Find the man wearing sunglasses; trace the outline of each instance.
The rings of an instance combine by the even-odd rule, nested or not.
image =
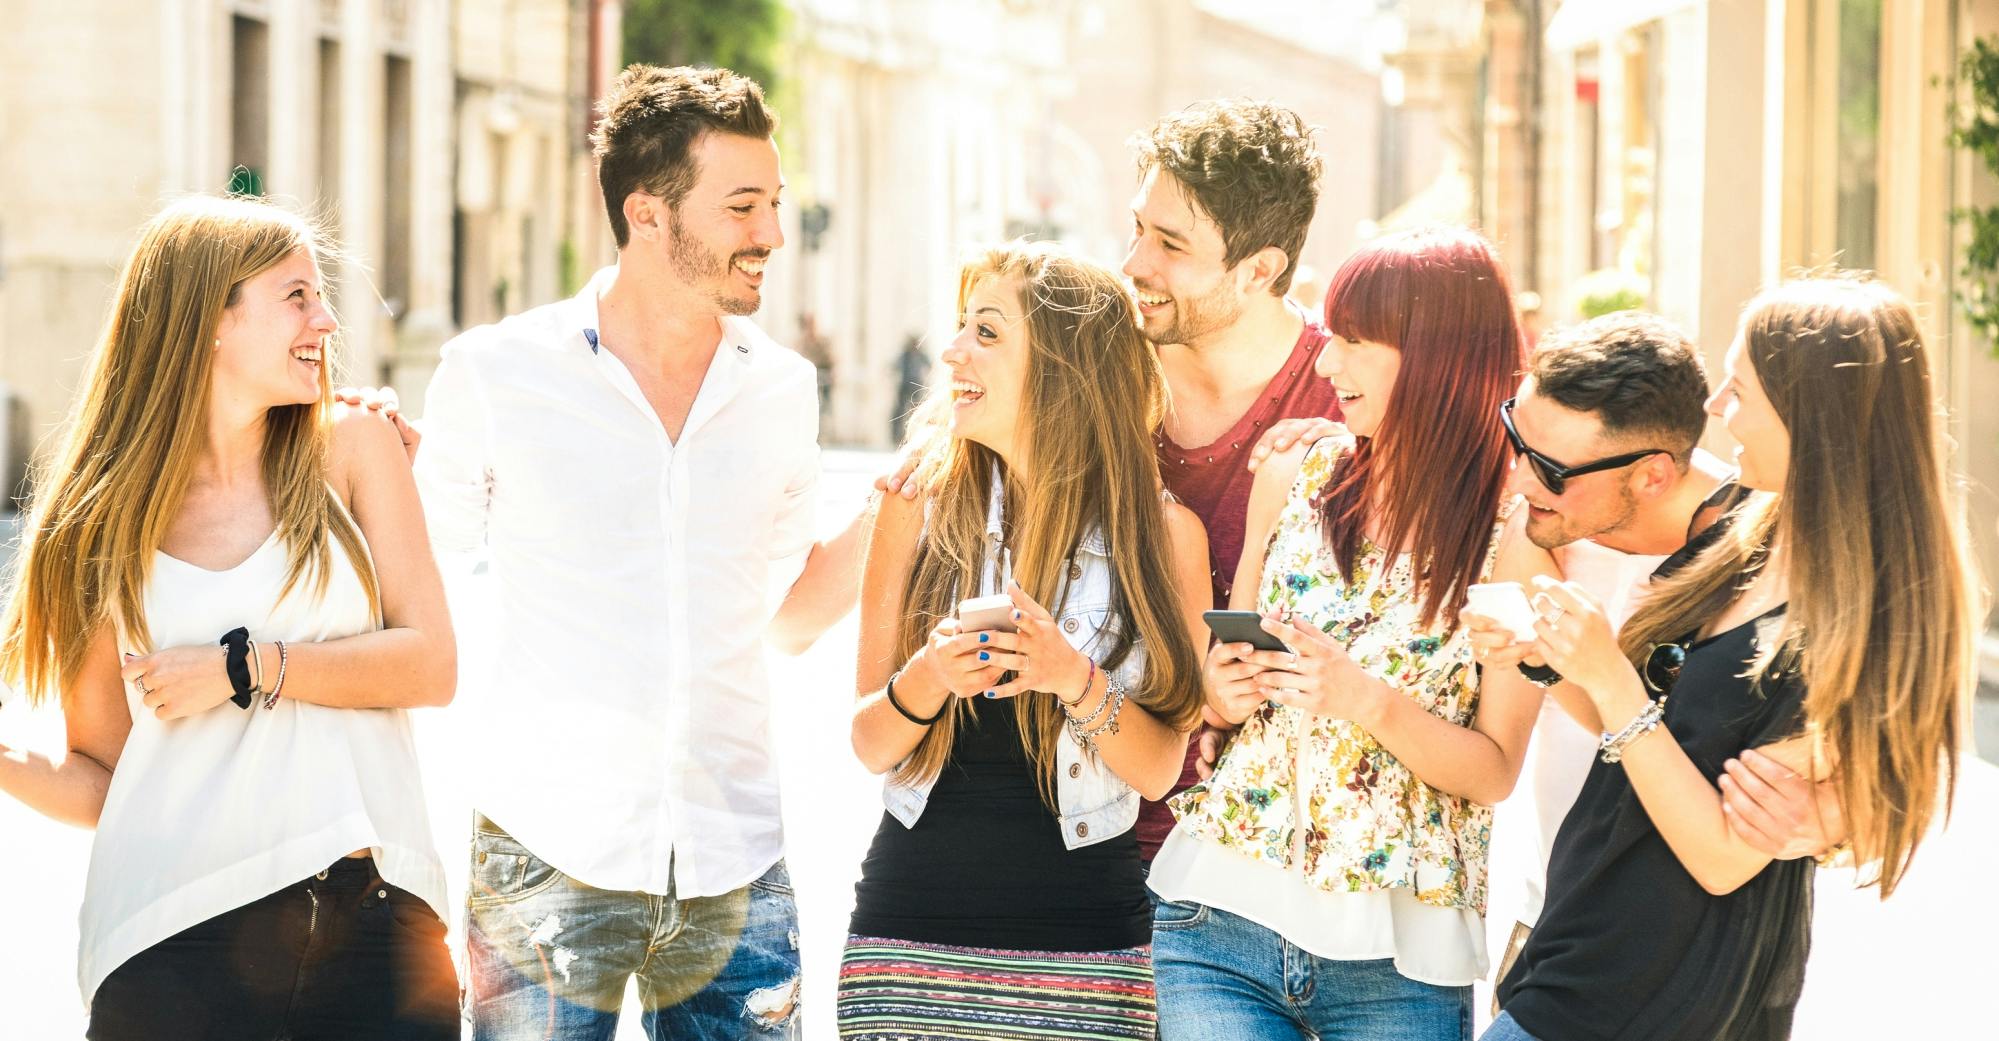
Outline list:
[[[1622,311],[1551,334],[1542,340],[1517,396],[1503,404],[1498,416],[1516,457],[1508,489],[1526,500],[1528,537],[1554,554],[1566,577],[1590,590],[1618,624],[1630,615],[1651,580],[1680,566],[1720,533],[1716,522],[1744,496],[1728,466],[1696,445],[1706,428],[1707,382],[1696,347],[1664,318]],[[1555,675],[1537,662],[1523,661],[1511,638],[1471,618],[1467,621],[1486,669],[1514,666],[1550,688],[1514,795],[1498,808],[1494,827],[1492,904],[1487,919],[1492,940],[1506,943],[1495,980],[1504,974],[1541,910],[1546,862],[1557,830],[1580,789],[1597,749],[1598,734],[1585,729],[1558,706],[1566,694]],[[1824,832],[1839,829],[1836,800],[1826,796],[1823,824],[1810,783],[1755,752],[1745,752],[1722,786],[1743,840],[1780,859],[1819,854],[1830,845]],[[1655,649],[1642,672],[1659,695],[1670,689],[1684,650],[1669,644]]]

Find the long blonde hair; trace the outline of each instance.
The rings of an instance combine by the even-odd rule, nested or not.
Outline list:
[[[1135,306],[1116,274],[1045,245],[1012,244],[987,251],[961,269],[959,311],[976,285],[991,280],[1019,287],[1029,356],[1019,413],[1029,479],[1006,474],[1004,506],[1015,579],[1027,594],[1059,615],[1069,560],[1091,528],[1101,529],[1115,576],[1111,614],[1122,621],[1101,666],[1108,672],[1126,659],[1138,639],[1145,643],[1144,679],[1129,696],[1176,730],[1191,730],[1201,711],[1200,666],[1174,581],[1173,548],[1165,521],[1153,435],[1166,405],[1163,371],[1139,328]],[[912,657],[930,631],[977,583],[986,563],[987,521],[993,467],[1005,467],[995,452],[969,440],[951,439],[940,474],[931,485],[928,524],[905,587],[897,640],[898,661]],[[1055,748],[1063,737],[1063,712],[1050,697],[1024,696],[1014,700],[1023,743],[1044,802],[1055,807]],[[929,731],[895,775],[911,783],[936,778],[949,756],[956,730],[970,710],[957,699]]]
[[[52,688],[68,699],[90,643],[101,625],[115,620],[135,647],[152,647],[142,604],[151,564],[181,506],[207,435],[214,342],[225,310],[237,301],[242,283],[301,250],[324,257],[326,243],[304,219],[274,206],[248,199],[195,196],[170,204],[147,224],[122,272],[114,306],[86,368],[85,380],[61,447],[35,475],[31,514],[23,535],[0,635],[0,678],[21,687],[32,704],[44,701]],[[359,531],[325,484],[332,378],[322,364],[318,402],[275,407],[267,411],[261,473],[278,534],[288,550],[286,593],[310,576],[322,593],[331,569],[330,533],[359,571],[372,609],[379,612],[379,589]]]
[[[1863,863],[1879,863],[1878,880],[1884,899],[1902,879],[1940,801],[1948,813],[1973,682],[1975,629],[1980,612],[1960,519],[1951,501],[1945,451],[1926,352],[1915,317],[1903,298],[1882,284],[1849,278],[1813,278],[1766,291],[1747,306],[1740,328],[1748,359],[1791,439],[1783,492],[1759,493],[1744,504],[1729,532],[1672,578],[1661,581],[1621,633],[1621,648],[1636,663],[1658,642],[1680,638],[1725,610],[1773,545],[1783,545],[1789,600],[1780,638],[1767,643],[1750,671],[1758,679],[1773,668],[1799,668],[1806,687],[1806,733],[1831,765],[1855,852]]]

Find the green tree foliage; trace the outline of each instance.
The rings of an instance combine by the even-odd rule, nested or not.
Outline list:
[[[1976,39],[1963,55],[1957,72],[1966,89],[1966,103],[1951,105],[1951,145],[1970,151],[1991,174],[1999,175],[1999,45],[1992,39]],[[1969,240],[1963,253],[1955,295],[1968,323],[1999,353],[1999,207],[1968,207],[1952,210],[1952,221],[1969,226]]]
[[[1650,287],[1644,278],[1633,273],[1617,269],[1600,269],[1584,276],[1578,282],[1575,289],[1578,310],[1585,320],[1620,311],[1635,310],[1645,307]]]
[[[696,0],[627,0],[623,13],[624,60],[663,65],[694,65],[724,67],[758,81],[769,97],[776,85],[777,52],[783,29],[784,5],[781,0],[730,0],[724,4]]]

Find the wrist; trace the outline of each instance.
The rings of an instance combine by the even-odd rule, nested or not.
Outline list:
[[[1604,728],[1615,733],[1647,709],[1652,700],[1646,693],[1635,671],[1627,669],[1622,672],[1613,684],[1599,686],[1603,689],[1586,691],[1595,705]]]
[[[895,684],[896,698],[906,706],[925,715],[930,715],[940,708],[954,693],[933,670],[917,659],[913,659],[898,675]]]
[[[1351,714],[1352,721],[1371,733],[1379,733],[1396,701],[1403,700],[1389,684],[1356,667],[1346,681],[1352,694],[1353,707]]]
[[[1063,684],[1061,689],[1052,692],[1065,709],[1072,713],[1080,709],[1089,696],[1095,681],[1096,668],[1093,660],[1079,654],[1080,666],[1072,672],[1075,682]],[[1066,692],[1071,690],[1076,691],[1073,697]]]

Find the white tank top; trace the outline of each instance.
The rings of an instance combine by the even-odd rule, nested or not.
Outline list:
[[[282,697],[270,711],[256,702],[246,711],[227,701],[196,716],[161,723],[144,705],[134,685],[126,685],[133,724],[111,780],[95,836],[80,917],[79,981],[86,1005],[104,979],[124,961],[182,930],[300,882],[353,851],[370,849],[383,879],[426,900],[447,921],[444,872],[435,851],[408,716],[402,709],[333,709]],[[187,645],[216,647],[222,634],[241,625],[260,643],[281,639],[293,644],[331,640],[380,629],[351,561],[333,539],[331,569],[324,595],[315,597],[310,573],[279,602],[287,564],[286,548],[275,533],[247,559],[226,571],[208,571],[162,553],[156,555],[145,594],[144,613],[156,649]],[[121,651],[139,652],[121,632]]]

